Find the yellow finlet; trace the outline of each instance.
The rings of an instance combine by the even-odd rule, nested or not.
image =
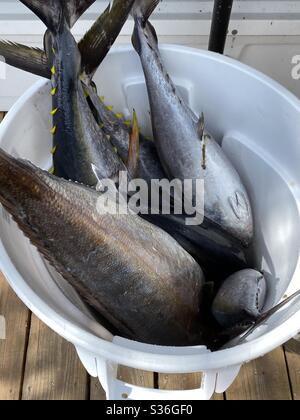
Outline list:
[[[56,52],[53,46],[52,48],[52,52],[55,56]]]
[[[132,121],[131,120],[128,120],[124,121],[124,124],[127,126],[131,126],[132,125]]]
[[[119,119],[124,119],[124,114],[120,113],[116,113],[115,116]]]
[[[51,150],[51,154],[54,155],[56,153],[57,147],[58,146],[54,146]]]
[[[57,88],[55,86],[50,92],[53,97],[57,92]]]
[[[50,168],[48,172],[53,175],[54,173],[54,167]]]
[[[57,130],[57,126],[54,126],[50,131],[50,132],[53,136],[55,134]]]
[[[54,75],[56,74],[56,70],[54,64],[51,69],[51,74]]]
[[[50,115],[54,116],[57,112],[58,110],[58,108],[53,109],[50,113]]]
[[[109,111],[113,111],[114,107],[112,106],[108,106],[105,108]]]
[[[100,123],[99,126],[102,130],[104,128],[104,124],[102,123]]]
[[[100,100],[103,102],[105,102],[105,97],[104,96],[100,96]]]
[[[118,154],[118,150],[115,146],[113,149],[116,154]]]
[[[110,141],[111,140],[111,136],[110,135],[106,135],[107,139]]]

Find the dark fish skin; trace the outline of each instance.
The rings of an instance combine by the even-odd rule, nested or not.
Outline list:
[[[213,314],[218,323],[225,328],[231,328],[241,323],[244,323],[248,321],[255,321],[261,316],[267,294],[267,284],[263,274],[253,269],[246,269],[235,273],[224,281],[214,301],[212,308]]]
[[[224,279],[238,271],[248,268],[249,264],[244,249],[237,240],[227,235],[216,225],[209,220],[205,219],[201,226],[185,226],[185,215],[156,215],[150,214],[142,216],[144,219],[168,232],[200,265],[204,272],[205,276],[208,280],[218,284],[224,281]]]
[[[205,185],[205,215],[245,245],[251,244],[253,236],[253,220],[250,202],[246,191],[237,173],[215,140],[203,130],[203,122],[199,121],[177,93],[176,88],[164,66],[159,52],[157,36],[153,27],[148,21],[149,16],[159,2],[158,0],[142,0],[134,6],[133,14],[135,21],[135,28],[133,36],[133,45],[140,57],[145,76],[150,103],[152,122],[156,147],[164,169],[170,179],[190,180],[204,179]]]
[[[126,21],[129,15],[135,0],[114,0],[109,5],[105,12],[101,15],[79,43],[79,49],[82,55],[82,72],[88,75],[92,78],[94,74],[108,53],[114,43]]]
[[[204,283],[203,273],[198,264],[169,235],[135,215],[104,215],[99,213],[99,193],[87,187],[60,179],[35,167],[30,163],[13,158],[0,149],[0,201],[18,224],[21,229],[42,254],[77,291],[83,299],[104,317],[124,337],[153,344],[182,346],[186,345],[203,344],[203,332],[200,312],[202,288]]]
[[[70,31],[70,25],[74,24],[76,14],[75,9],[77,4],[82,12],[83,1],[70,1],[62,3],[58,0],[52,0],[50,7],[45,7],[44,2],[27,0],[23,2],[34,11],[46,24],[51,35],[52,65],[51,70],[52,76],[52,86],[53,108],[52,112],[53,120],[53,158],[55,175],[91,186],[97,185],[97,179],[92,169],[92,164],[96,167],[103,178],[117,179],[119,172],[126,169],[116,154],[105,134],[97,124],[85,98],[85,93],[79,77],[81,72],[81,56],[77,44]]]
[[[6,64],[13,66],[45,78],[51,78],[51,72],[48,63],[48,59],[45,52],[38,48],[34,48],[25,46],[20,44],[7,41],[0,40],[0,56],[4,56]]]

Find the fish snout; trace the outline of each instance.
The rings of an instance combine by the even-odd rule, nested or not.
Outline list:
[[[247,269],[238,272],[226,279],[214,300],[212,308],[213,315],[220,326],[227,328],[231,328],[239,324],[249,321],[254,321],[258,319],[262,312],[265,303],[267,292],[267,284],[264,276],[258,271],[251,269]]]

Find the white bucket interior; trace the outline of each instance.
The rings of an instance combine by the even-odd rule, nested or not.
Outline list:
[[[173,79],[194,111],[200,115],[203,110],[208,128],[223,145],[224,150],[237,168],[250,194],[254,211],[256,231],[252,253],[254,267],[265,270],[268,280],[268,308],[278,302],[287,291],[296,291],[300,286],[300,277],[297,277],[300,243],[299,195],[300,175],[300,103],[294,96],[266,77],[226,57],[182,47],[165,46],[161,48],[164,60]],[[70,287],[47,265],[7,215],[3,212],[0,217],[0,235],[2,243],[0,249],[1,267],[13,287],[28,306],[50,326],[75,344],[83,346],[92,353],[104,351],[117,354],[117,347],[108,347],[99,336],[111,342],[112,336],[95,321]],[[0,130],[0,146],[15,156],[26,158],[43,168],[48,169],[51,165],[51,154],[50,116],[51,102],[48,83],[41,81],[22,98],[10,112]],[[131,48],[123,47],[115,50],[107,57],[95,78],[100,94],[105,96],[108,104],[114,105],[116,111],[130,117],[134,107],[137,111],[142,130],[146,135],[151,133],[149,107],[143,75],[138,57]],[[265,350],[270,350],[293,336],[300,327],[300,313],[282,311],[270,324],[258,332],[256,342],[277,331],[276,338]],[[264,353],[262,349],[251,353],[240,354],[242,350],[233,349],[223,352],[224,356],[216,366],[216,353],[205,356],[205,363],[217,368],[234,362],[238,364]],[[146,355],[138,363],[123,354],[123,359],[118,361],[129,366],[150,369]],[[204,360],[200,353],[193,363],[178,368],[178,372],[183,371],[203,369]],[[156,351],[153,346],[151,359],[157,371],[163,370],[163,365],[159,366],[153,362]],[[175,359],[169,359],[169,371],[176,371]],[[288,318],[290,322],[288,331],[282,327]],[[166,364],[168,353],[165,359],[159,358]]]

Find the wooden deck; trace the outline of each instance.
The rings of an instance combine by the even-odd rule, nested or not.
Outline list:
[[[5,316],[7,329],[5,341],[0,339],[0,400],[105,400],[104,392],[96,379],[90,378],[81,364],[72,345],[68,343],[50,330],[30,312],[16,296],[0,273],[0,316]],[[225,395],[216,395],[214,399],[221,400],[300,400],[300,357],[288,352],[282,347],[272,353],[243,367],[239,377]],[[200,381],[200,375],[158,375],[122,368],[119,373],[120,377],[127,382],[146,387],[158,387],[162,389],[190,389],[199,387]]]
[[[90,378],[82,366],[72,345],[68,343],[53,332],[34,316],[16,296],[3,277],[0,275],[0,315],[5,316],[7,328],[6,340],[0,340],[0,400],[105,400],[104,392],[96,379]],[[279,348],[274,352],[243,367],[239,377],[225,395],[215,395],[216,400],[300,400],[300,357]],[[127,382],[146,387],[152,387],[156,384],[160,389],[190,389],[199,387],[200,381],[200,375],[159,375],[157,379],[154,374],[122,368],[119,373],[120,377]]]

